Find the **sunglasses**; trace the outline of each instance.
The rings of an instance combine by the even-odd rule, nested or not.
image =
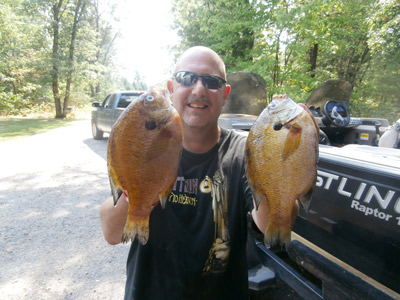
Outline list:
[[[198,80],[200,78],[204,86],[209,89],[216,90],[221,88],[224,83],[226,83],[227,82],[223,79],[217,76],[207,74],[205,75],[199,75],[195,73],[187,71],[178,71],[173,74],[173,76],[177,82],[178,83],[184,86],[191,86],[195,84]]]

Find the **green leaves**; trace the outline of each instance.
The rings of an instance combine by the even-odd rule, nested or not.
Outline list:
[[[373,113],[385,112],[385,117],[391,120],[398,118],[396,114],[400,90],[399,82],[400,62],[400,4],[395,0],[380,1],[376,0],[285,0],[229,0],[173,0],[176,26],[182,39],[182,43],[176,47],[180,50],[199,44],[211,47],[221,55],[226,62],[227,72],[240,71],[254,72],[263,76],[268,85],[268,98],[277,93],[287,93],[299,102],[304,102],[313,90],[324,81],[331,79],[344,79],[350,81],[354,87],[352,109],[359,114],[366,115]]]
[[[0,76],[2,84],[0,90],[0,114],[17,114],[24,110],[30,109],[35,106],[40,107],[54,104],[52,84],[54,89],[57,84],[59,98],[64,100],[64,106],[68,106],[69,96],[71,105],[76,106],[84,104],[80,99],[85,99],[86,103],[91,99],[82,95],[92,92],[91,96],[102,98],[101,87],[112,84],[115,79],[110,79],[113,67],[112,58],[114,52],[113,45],[116,35],[112,27],[102,17],[98,1],[82,0],[65,1],[51,0],[5,0],[0,3]],[[57,38],[57,50],[53,49],[53,42]],[[60,9],[55,16],[55,8]],[[56,27],[58,31],[57,36],[54,35]],[[108,8],[107,12],[112,13],[112,9]],[[105,87],[103,93],[107,92]]]

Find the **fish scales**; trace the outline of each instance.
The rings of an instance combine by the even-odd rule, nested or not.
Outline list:
[[[261,201],[268,201],[264,212],[268,217],[267,225],[265,230],[264,237],[266,244],[273,244],[277,242],[288,245],[290,241],[291,230],[299,209],[297,198],[301,201],[306,210],[308,209],[317,173],[317,167],[319,132],[318,126],[314,118],[304,105],[298,105],[285,95],[275,97],[265,110],[259,116],[249,133],[246,145],[246,168],[249,184],[252,189],[257,208]]]
[[[149,236],[149,217],[153,206],[160,201],[162,206],[165,207],[166,199],[175,184],[182,148],[182,124],[178,113],[172,106],[165,89],[159,88],[152,88],[131,103],[121,115],[113,127],[109,137],[107,158],[110,181],[115,206],[118,200],[118,195],[121,191],[125,191],[129,200],[128,214],[122,238],[122,242],[132,241],[137,237],[141,244],[146,244]]]

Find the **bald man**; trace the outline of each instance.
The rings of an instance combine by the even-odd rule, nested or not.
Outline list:
[[[150,236],[146,245],[141,245],[136,240],[132,243],[127,262],[127,275],[125,299],[248,299],[248,289],[246,255],[247,227],[247,212],[254,212],[252,197],[246,178],[244,160],[245,137],[229,130],[218,127],[218,118],[230,92],[230,87],[226,82],[226,74],[224,62],[217,53],[207,47],[197,46],[187,50],[178,58],[172,77],[167,84],[174,105],[181,117],[183,128],[183,150],[176,183],[168,199],[165,209],[157,205],[150,214]],[[111,244],[120,244],[128,207],[128,202],[121,198],[115,208],[111,197],[101,205],[100,216],[105,239]],[[264,224],[265,220],[255,214],[256,222]]]

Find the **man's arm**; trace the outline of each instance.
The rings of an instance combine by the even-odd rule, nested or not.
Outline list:
[[[123,231],[125,225],[128,212],[129,204],[124,195],[122,194],[118,201],[116,206],[114,206],[113,197],[107,198],[103,203],[100,208],[100,219],[104,237],[109,244],[114,245],[121,243],[122,239]]]
[[[254,208],[252,211],[252,217],[259,230],[263,233],[264,233],[267,226],[268,220],[268,215],[269,207],[267,201],[266,202],[264,198],[260,203],[257,211],[256,207],[254,202]]]

